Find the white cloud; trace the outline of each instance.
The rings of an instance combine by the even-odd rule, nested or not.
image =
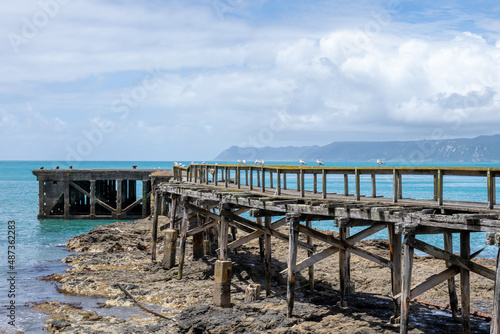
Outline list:
[[[66,4],[15,53],[5,37],[0,60],[4,65],[0,77],[0,94],[5,102],[0,113],[1,140],[8,136],[23,138],[22,133],[35,133],[41,142],[59,147],[58,140],[75,145],[86,139],[84,135],[107,124],[114,127],[91,152],[89,159],[107,158],[106,148],[113,147],[115,154],[127,154],[129,146],[154,147],[172,155],[163,159],[196,158],[209,159],[226,147],[245,141],[263,130],[272,132],[268,145],[324,144],[336,140],[429,138],[439,126],[447,136],[472,135],[497,131],[500,84],[500,47],[491,38],[498,22],[477,19],[488,32],[449,30],[445,22],[405,22],[402,15],[374,4],[368,8],[349,2],[337,4],[338,9],[326,2],[290,6],[283,15],[269,19],[252,17],[257,9],[272,5],[265,1],[253,3],[244,2],[223,13],[222,19],[210,2],[126,3],[75,0]],[[5,36],[10,33],[22,34],[24,18],[31,20],[41,9],[37,2],[26,0],[2,5],[0,12],[0,33]],[[287,121],[284,128],[272,130],[271,120],[277,109]],[[164,146],[173,141],[177,141],[176,151],[167,150]],[[32,111],[25,110],[28,100],[32,105]],[[148,159],[156,159],[153,149]],[[27,145],[28,138],[19,145]]]

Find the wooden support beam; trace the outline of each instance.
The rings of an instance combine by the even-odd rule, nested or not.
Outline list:
[[[250,167],[249,176],[249,189],[252,190],[253,190],[253,169],[254,168]]]
[[[198,214],[201,214],[206,217],[218,221],[220,221],[220,216],[209,211],[198,207],[187,202],[183,204],[189,209],[189,210]]]
[[[228,210],[224,210],[221,212],[222,216],[229,218],[229,219],[239,223],[254,230],[259,231],[264,233],[268,233],[272,236],[285,241],[288,241],[288,237],[282,233],[274,230],[270,230],[268,231],[258,224],[257,223],[236,215]],[[298,242],[299,247],[303,248],[310,251],[314,251],[316,249],[306,243],[299,241]]]
[[[91,194],[90,194],[85,190],[82,188],[77,184],[70,180],[68,184],[75,188],[78,191],[82,193],[88,197],[91,197]],[[112,213],[116,213],[116,210],[117,209],[113,208],[101,200],[96,198],[96,203],[97,203],[102,206],[108,210]],[[69,185],[68,187],[68,193],[69,191]],[[68,198],[68,202],[69,204],[69,200]]]
[[[317,192],[317,174],[315,173],[313,173],[313,193],[316,194]]]
[[[227,205],[223,204],[221,205],[220,220],[220,225],[219,223],[220,228],[219,259],[219,260],[224,261],[226,261],[228,257],[228,247],[227,249],[228,241],[228,237],[229,223],[227,218],[228,217],[223,214],[227,212],[231,213],[230,209]]]
[[[179,264],[178,279],[181,279],[183,275],[183,271],[185,259],[185,253],[187,237],[187,230],[189,222],[188,219],[188,209],[185,205],[186,201],[184,199],[183,201],[183,217],[181,225],[181,236],[179,248],[180,248],[179,260]]]
[[[366,251],[342,241],[335,238],[333,236],[327,235],[313,229],[307,228],[306,226],[300,225],[298,228],[300,232],[313,237],[319,240],[330,244],[344,250],[348,250],[352,253],[379,264],[388,268],[392,268],[392,264],[390,261],[379,256]]]
[[[142,180],[143,189],[142,194],[142,218],[146,218],[148,214],[148,205],[147,201],[148,197],[148,186],[149,180]]]
[[[401,313],[400,330],[400,334],[407,334],[408,332],[409,321],[410,301],[411,278],[413,261],[414,247],[412,247],[411,243],[406,242],[406,240],[414,237],[409,235],[405,235],[404,251],[404,255],[403,276],[401,292]]]
[[[350,254],[347,250],[343,249],[339,249],[339,264],[340,286],[340,305],[345,308],[347,305],[345,301],[345,295],[349,293],[350,275]],[[343,227],[339,229],[339,235],[341,243],[346,243],[346,240],[349,235],[348,227]]]
[[[265,258],[264,249],[265,245],[264,244],[264,234],[261,234],[259,237],[259,253],[261,262],[264,262]],[[262,219],[261,217],[257,217],[256,220],[257,224],[262,225]],[[255,232],[257,232],[256,230]]]
[[[117,191],[116,200],[116,218],[120,219],[121,218],[122,210],[122,199],[123,201],[122,194],[123,179],[119,179],[115,181],[117,182],[117,184],[116,193]]]
[[[497,254],[496,271],[496,277],[494,291],[492,316],[493,316],[490,327],[490,334],[496,334],[500,333],[500,247]]]
[[[278,196],[281,195],[281,173],[280,169],[277,169],[276,173],[277,179],[277,186],[276,193]]]
[[[360,174],[358,168],[355,168],[355,195],[356,201],[359,201],[361,196],[360,195]]]
[[[262,186],[261,190],[264,194],[266,188],[265,179],[265,170],[262,166],[262,176],[261,174],[262,180]]]
[[[324,168],[322,171],[322,198],[325,199],[327,198],[327,176],[326,171]]]
[[[158,223],[158,219],[160,207],[160,198],[159,193],[156,193],[155,199],[154,202],[154,212],[152,228],[152,238],[151,255],[151,259],[153,263],[156,262],[156,249],[157,239]]]
[[[412,237],[407,237],[409,238],[405,238],[405,242],[417,249],[428,254],[453,264],[487,278],[491,280],[495,280],[495,272],[492,270],[469,260],[468,258],[460,256],[447,252],[436,247],[428,244],[420,240],[416,239]],[[469,232],[460,232],[463,233],[471,233]]]
[[[310,265],[308,269],[308,275],[309,289],[310,291],[314,291],[314,265]],[[306,236],[306,241],[309,245],[313,246],[313,240],[311,236]],[[312,228],[312,225],[310,220],[306,220],[306,225],[308,228]],[[313,256],[314,252],[308,251],[307,253],[309,257]]]
[[[305,176],[304,171],[302,168],[300,171],[300,197],[305,197]]]
[[[271,242],[271,235],[267,233],[264,236],[265,254],[264,259],[265,257],[265,284],[266,296],[270,296],[271,292],[272,266],[271,265],[272,256]],[[271,230],[271,217],[265,217],[264,222],[266,230]]]
[[[293,310],[294,304],[295,290],[296,268],[297,253],[298,243],[298,238],[299,232],[298,228],[300,224],[299,215],[287,215],[287,219],[289,223],[289,245],[288,268],[287,293],[287,316],[288,318],[292,317]]]
[[[443,183],[444,185],[443,178],[443,171],[440,169],[438,169],[437,176],[437,185],[436,183],[437,191],[437,201],[439,206],[443,205]]]
[[[274,188],[273,172],[271,171],[269,171],[270,186],[269,186],[271,189]]]
[[[371,174],[371,182],[372,194],[372,198],[376,198],[377,197],[376,192],[376,174]]]
[[[283,189],[286,190],[287,188],[287,176],[286,178],[287,174],[285,170],[283,173]]]
[[[488,168],[487,175],[487,189],[488,209],[493,209],[496,201],[496,186],[495,177],[492,172]]]
[[[460,267],[455,265],[451,265],[444,270],[427,278],[427,279],[422,282],[411,288],[410,295],[410,299],[415,298],[438,285],[460,273]],[[401,293],[397,294],[393,296],[394,301],[399,303],[401,300]],[[481,253],[483,249],[471,254],[471,258],[475,258]]]
[[[90,217],[91,219],[95,219],[96,213],[96,180],[90,180]]]
[[[465,268],[461,268],[460,272],[461,304],[462,308],[461,310],[462,316],[462,334],[470,334],[471,330],[470,325],[470,271]],[[460,254],[463,259],[469,260],[470,254],[470,232],[460,232]]]
[[[399,194],[398,196],[399,184],[399,172],[398,170],[394,168],[393,171],[393,203],[397,203],[398,202]]]
[[[316,253],[310,257],[297,264],[296,271],[299,272],[308,267],[330,256],[331,255],[336,254],[340,249],[336,246],[332,246],[325,249],[320,252]],[[370,227],[357,233],[346,240],[347,244],[353,245],[357,242],[364,239],[369,236],[385,228],[385,224],[375,224]],[[286,269],[279,273],[283,275],[286,271]]]
[[[171,208],[170,209],[170,229],[174,229],[174,226],[177,207],[177,201],[178,201],[176,197],[173,197],[170,203]]]
[[[457,318],[458,308],[458,299],[456,291],[455,279],[453,275],[447,281],[449,298],[450,302],[450,306],[452,313],[452,318]],[[447,232],[443,233],[444,243],[444,249],[446,252],[453,253],[452,233]],[[445,261],[446,268],[450,267],[450,263]]]
[[[207,230],[215,226],[219,223],[218,220],[216,220],[210,219],[208,223],[206,223],[201,226],[196,227],[188,231],[187,234],[188,237],[193,236],[197,234]]]
[[[70,182],[72,181],[66,181],[64,185],[64,219],[69,219],[70,215]]]
[[[395,233],[395,226],[392,224],[387,224],[388,232],[390,252],[390,258],[392,265],[391,273],[392,293],[394,295],[400,294],[401,290],[402,282],[401,273],[402,241],[402,235]],[[395,301],[394,306],[394,315],[391,322],[398,323],[400,319],[401,312],[400,303]]]
[[[344,195],[347,196],[349,195],[349,189],[348,174],[344,174]]]
[[[263,235],[267,234],[272,235],[271,232],[267,232],[265,233],[261,231],[255,231],[243,237],[229,244],[228,247],[230,249],[234,249],[241,246],[242,245]],[[286,218],[283,218],[271,224],[270,230],[268,230],[266,226],[266,231],[269,231],[273,230],[277,228],[286,224]]]

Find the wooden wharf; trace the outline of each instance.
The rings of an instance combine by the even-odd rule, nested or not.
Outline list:
[[[32,171],[39,183],[39,208],[38,219],[131,219],[144,218],[150,215],[151,211],[152,191],[155,182],[168,181],[171,176],[171,170],[163,171],[152,169],[40,169]],[[142,191],[138,192],[138,182],[142,182]]]
[[[454,317],[460,313],[454,277],[460,275],[461,314],[463,333],[470,333],[470,272],[474,273],[495,281],[491,333],[500,333],[500,272],[498,261],[495,271],[472,261],[479,253],[470,254],[470,234],[477,232],[488,232],[486,243],[500,247],[500,208],[496,203],[495,177],[500,176],[500,168],[394,167],[357,168],[343,167],[269,166],[192,164],[186,168],[174,166],[172,179],[167,182],[157,182],[154,187],[154,202],[152,259],[156,262],[156,245],[159,214],[170,216],[170,226],[165,231],[163,267],[170,268],[175,265],[177,253],[180,279],[183,273],[187,237],[193,237],[193,256],[203,256],[208,231],[215,230],[218,242],[218,259],[215,264],[214,305],[230,308],[231,302],[230,288],[232,264],[228,254],[249,241],[263,237],[262,248],[266,267],[265,290],[268,296],[271,292],[271,276],[272,237],[289,243],[288,269],[280,273],[287,276],[287,315],[293,316],[296,274],[308,268],[309,287],[314,290],[314,264],[339,252],[340,305],[345,307],[345,295],[353,292],[353,284],[350,280],[350,256],[357,255],[381,265],[390,271],[394,304],[394,316],[390,322],[400,323],[400,333],[408,333],[410,301],[443,282],[447,282],[451,309]],[[487,202],[481,203],[468,201],[445,200],[444,178],[451,176],[484,177]],[[412,286],[413,253],[415,249],[445,261],[446,269],[417,284]],[[432,196],[427,199],[409,199],[403,197],[404,179],[407,175],[429,176],[432,181]],[[383,229],[387,229],[390,251],[386,259],[357,246],[358,242]],[[332,220],[339,229],[339,236],[335,237],[312,228],[311,221]],[[377,179],[381,174],[392,178],[392,197],[384,198],[377,194]],[[442,234],[444,241],[443,250],[417,239],[421,234]],[[343,194],[327,193],[328,180],[333,174],[343,178]],[[453,254],[452,234],[460,234],[460,254]],[[297,248],[307,249],[308,258],[297,262]],[[362,189],[360,179],[369,175],[371,190]],[[314,242],[321,241],[331,246],[319,251]],[[350,229],[356,225],[364,229],[350,236]],[[280,232],[276,228],[288,225],[288,235]],[[236,230],[245,231],[245,236],[236,239]],[[349,178],[354,178],[354,189],[349,189]],[[299,234],[306,236],[306,242],[299,240]],[[194,219],[196,227],[188,228]],[[230,231],[233,237],[231,243],[228,238]]]

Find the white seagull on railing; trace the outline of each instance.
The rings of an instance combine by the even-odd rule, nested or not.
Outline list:
[[[301,159],[300,158],[299,163],[302,165],[306,165],[306,162]]]
[[[265,161],[263,160],[255,160],[254,164],[258,164],[263,165],[265,164]]]
[[[323,162],[318,159],[316,159],[316,163],[320,166],[323,166],[325,164]]]
[[[381,161],[382,160],[377,159],[377,163],[380,167],[380,165],[384,165],[386,163]]]

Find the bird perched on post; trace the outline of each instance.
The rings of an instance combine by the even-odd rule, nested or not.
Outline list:
[[[320,166],[323,166],[325,164],[323,162],[318,159],[316,159],[316,163]]]
[[[304,162],[301,158],[299,161],[300,164],[304,166],[305,164],[306,166],[305,160]]]

